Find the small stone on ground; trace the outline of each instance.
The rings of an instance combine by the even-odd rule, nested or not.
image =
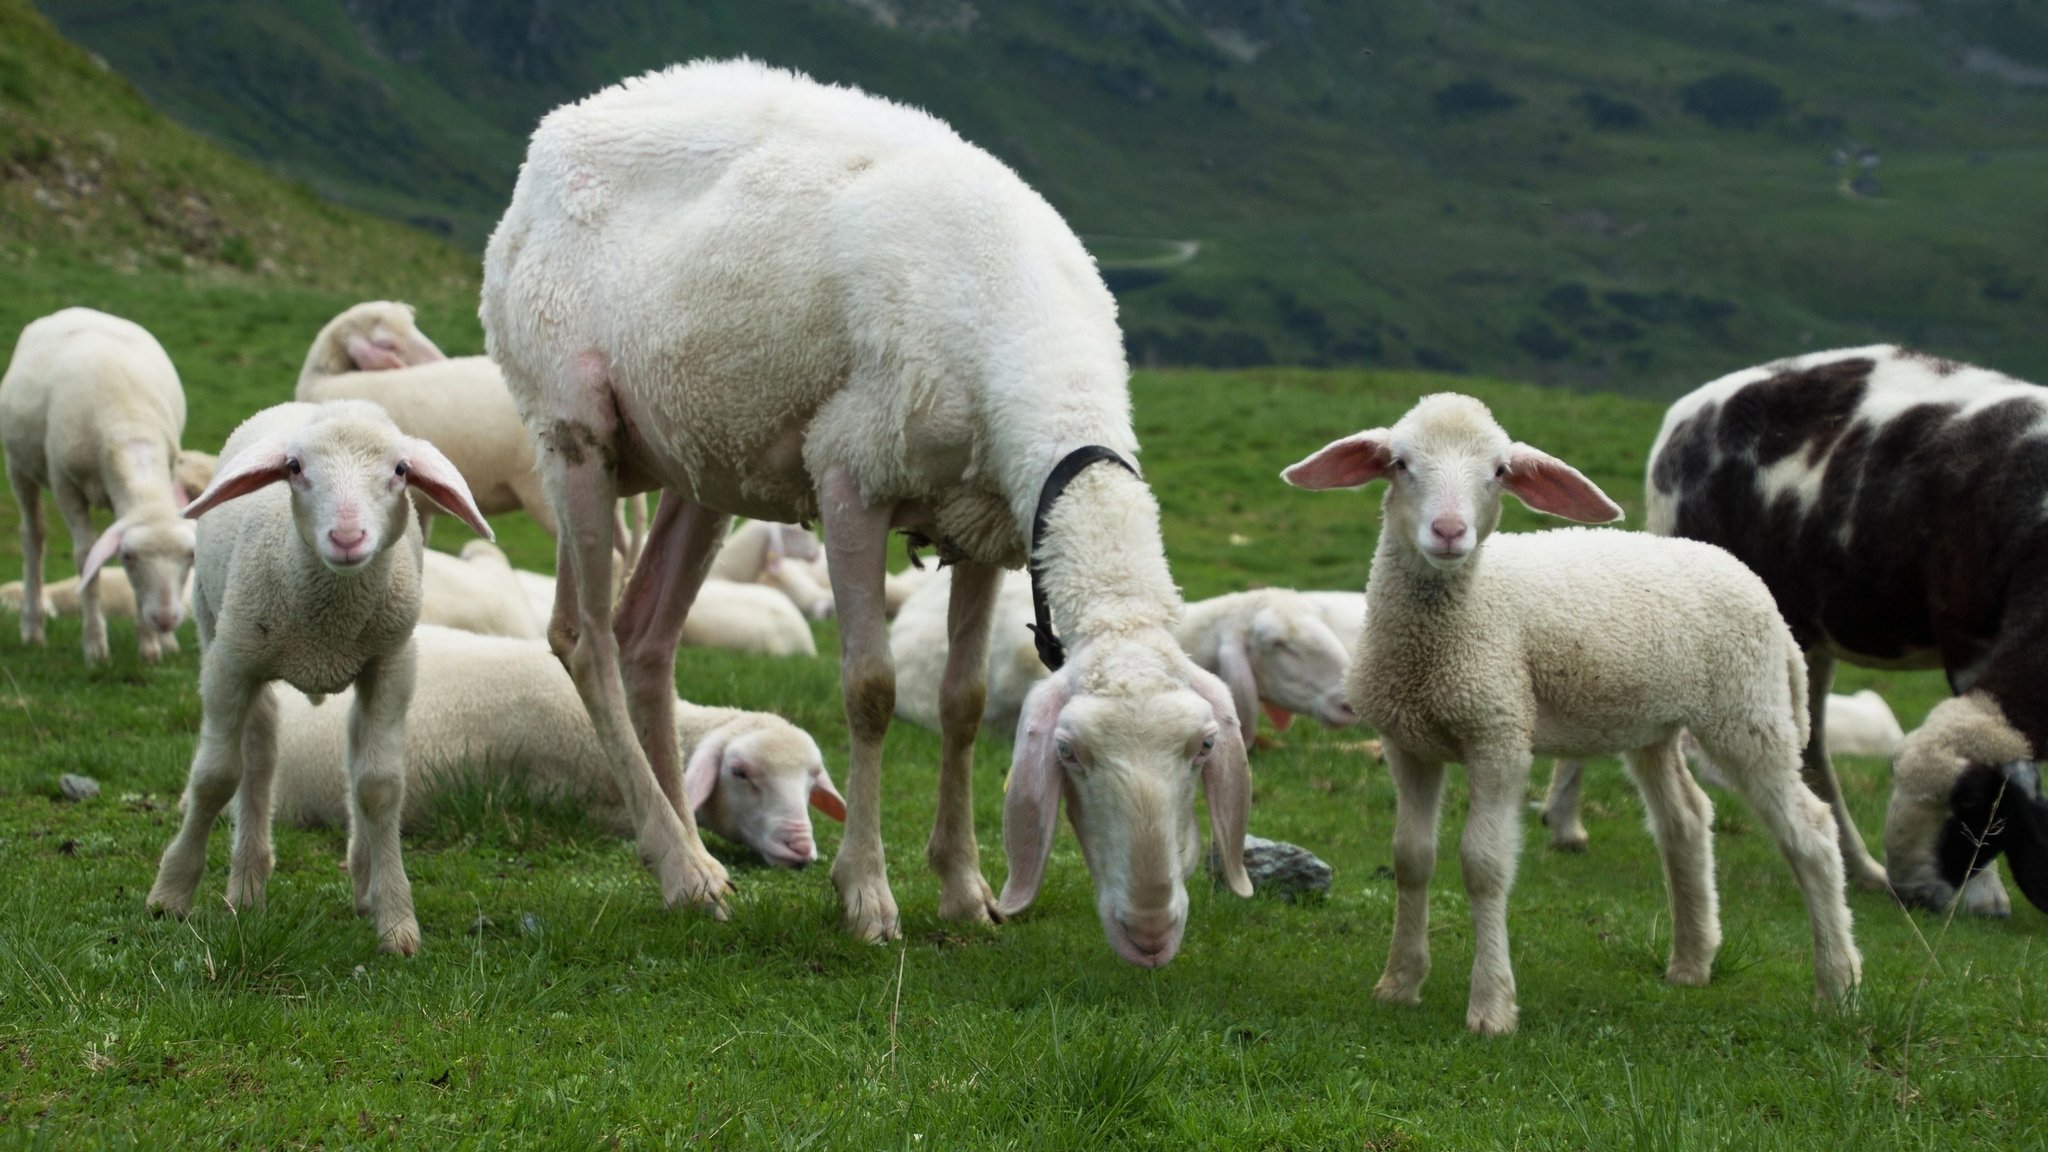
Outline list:
[[[1331,887],[1333,872],[1331,866],[1306,849],[1296,845],[1248,835],[1245,840],[1244,854],[1246,870],[1256,892],[1277,895],[1292,901],[1305,894],[1327,894]],[[1212,875],[1220,874],[1220,860],[1212,846],[1207,858],[1207,865]]]
[[[60,791],[65,798],[72,801],[80,802],[96,798],[100,795],[100,785],[95,779],[81,775],[63,774],[58,781]]]

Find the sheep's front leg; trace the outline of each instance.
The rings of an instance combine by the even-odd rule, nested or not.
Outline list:
[[[40,490],[32,478],[10,468],[9,473],[10,485],[20,511],[23,566],[23,598],[20,621],[21,635],[24,643],[40,646],[46,643],[45,628],[42,611],[44,551],[47,527]]]
[[[351,782],[349,858],[358,911],[369,911],[381,951],[409,956],[417,952],[421,942],[409,881],[403,869],[400,836],[405,787],[404,724],[414,685],[415,651],[410,639],[400,651],[367,664],[355,680],[356,695],[347,726],[346,755]]]
[[[664,902],[670,907],[695,906],[723,920],[730,885],[725,868],[705,850],[693,824],[685,824],[675,803],[662,791],[647,755],[635,735],[625,699],[618,641],[613,628],[612,581],[616,480],[609,459],[615,437],[610,396],[605,393],[579,417],[557,419],[548,433],[538,437],[549,500],[559,519],[557,600],[548,635],[555,652],[564,660],[592,722],[635,834],[641,860],[656,876]]]
[[[1864,890],[1889,891],[1888,871],[1871,856],[1849,811],[1827,748],[1825,718],[1836,665],[1833,655],[1818,647],[1804,651],[1808,669],[1808,708],[1811,724],[1809,739],[1802,753],[1801,774],[1806,786],[1830,808],[1835,823],[1841,858],[1848,878]]]
[[[949,647],[940,700],[942,748],[937,817],[926,850],[927,861],[941,880],[940,918],[984,923],[1001,920],[996,899],[980,870],[972,809],[972,768],[974,744],[985,703],[987,658],[994,601],[1002,582],[1003,570],[989,565],[962,563],[955,566],[948,608]]]
[[[876,943],[900,937],[898,910],[888,883],[880,825],[880,779],[883,741],[894,709],[895,681],[883,597],[887,536],[894,508],[863,506],[857,482],[842,465],[829,468],[820,485],[821,518],[826,536],[830,575],[840,618],[841,684],[851,743],[846,831],[830,872],[841,897],[846,930]]]
[[[1395,831],[1393,848],[1395,881],[1397,886],[1395,923],[1386,968],[1373,989],[1374,998],[1384,1002],[1417,1003],[1430,966],[1428,939],[1428,887],[1435,867],[1437,834],[1444,775],[1443,764],[1414,756],[1389,739],[1382,744],[1396,789]]]
[[[98,534],[92,523],[89,505],[83,496],[60,483],[52,492],[72,538],[74,570],[82,576],[89,556]],[[80,582],[79,589],[83,654],[86,664],[104,663],[110,658],[97,572],[93,580]]]
[[[1507,923],[1508,898],[1513,884],[1521,840],[1521,818],[1530,763],[1528,752],[1524,750],[1475,755],[1467,762],[1470,794],[1469,815],[1461,842],[1461,861],[1474,929],[1474,955],[1466,1024],[1470,1030],[1483,1035],[1502,1035],[1515,1031],[1518,1014],[1510,956]]]
[[[1584,852],[1588,844],[1588,836],[1581,819],[1581,786],[1584,768],[1583,762],[1575,760],[1556,760],[1553,764],[1546,794],[1541,806],[1541,820],[1549,830],[1549,847],[1559,851]]]
[[[1675,736],[1670,740],[1633,751],[1626,760],[1644,799],[1653,833],[1660,850],[1669,893],[1673,930],[1672,950],[1666,974],[1667,981],[1683,985],[1707,985],[1721,940],[1711,838],[1712,804],[1686,767]]]
[[[158,873],[145,904],[153,912],[181,917],[188,915],[205,866],[207,841],[214,822],[236,792],[242,780],[245,736],[255,697],[265,686],[259,682],[250,682],[223,670],[216,660],[206,660],[201,667],[202,724],[185,794],[180,828],[161,858]]]
[[[683,759],[675,723],[675,660],[683,625],[731,518],[697,503],[672,496],[662,501],[643,553],[648,562],[635,568],[618,610],[614,631],[620,650],[628,710],[657,785],[691,836],[699,836],[693,812],[683,797]]]
[[[252,696],[242,742],[243,777],[238,792],[238,811],[226,898],[229,905],[236,908],[261,906],[274,861],[272,842],[272,783],[278,756],[278,707],[273,689],[266,684]]]

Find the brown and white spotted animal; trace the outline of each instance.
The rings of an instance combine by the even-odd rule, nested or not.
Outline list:
[[[2037,907],[2048,908],[2048,808],[2040,803],[2038,759],[2048,744],[2048,389],[1984,369],[1886,345],[1811,354],[1739,372],[1705,385],[1671,406],[1650,456],[1647,497],[1649,530],[1712,542],[1734,553],[1765,579],[1808,659],[1813,733],[1803,761],[1808,784],[1834,806],[1848,872],[1867,887],[1883,887],[1888,871],[1869,857],[1840,797],[1824,736],[1824,711],[1836,661],[1883,668],[1942,668],[1957,696],[1939,706],[1899,748],[1885,834],[1890,887],[1908,902],[1940,907],[1961,892],[1969,911],[2005,915],[2011,905],[1989,862],[2003,851],[2021,889]],[[1545,806],[1553,830],[1576,825],[1567,779]]]

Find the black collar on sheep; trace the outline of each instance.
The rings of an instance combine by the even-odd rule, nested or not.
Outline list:
[[[1938,861],[1944,879],[1957,888],[1978,870],[1990,866],[1997,856],[2004,854],[2022,894],[2038,908],[2048,913],[2048,806],[2041,797],[2040,762],[2022,760],[1999,766],[1980,764],[1969,766],[1958,778],[1951,792],[1951,817],[1938,845]]]
[[[1070,482],[1087,467],[1098,462],[1112,462],[1137,477],[1137,470],[1114,450],[1098,445],[1087,445],[1075,450],[1064,457],[1055,465],[1042,488],[1033,521],[1028,569],[1031,579],[1035,624],[1029,625],[1040,660],[1049,670],[1058,671],[1064,664],[1064,646],[1053,631],[1049,607],[1043,589],[1043,574],[1039,564],[1039,553],[1051,509]]]

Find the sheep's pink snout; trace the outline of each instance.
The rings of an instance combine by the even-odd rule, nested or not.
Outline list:
[[[1462,517],[1454,515],[1442,515],[1432,520],[1430,526],[1431,535],[1448,551],[1456,547],[1469,529],[1467,523]]]
[[[780,830],[776,838],[789,866],[799,868],[806,866],[817,859],[817,852],[808,821],[791,821]]]
[[[180,623],[180,612],[176,610],[169,610],[157,609],[150,612],[150,622],[158,632],[173,632]]]
[[[1123,946],[1117,949],[1126,961],[1141,967],[1159,967],[1170,961],[1177,952],[1180,934],[1178,926],[1170,920],[1140,915],[1129,920],[1118,917],[1115,923],[1121,932]]]

